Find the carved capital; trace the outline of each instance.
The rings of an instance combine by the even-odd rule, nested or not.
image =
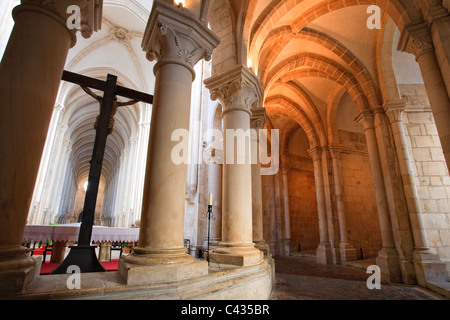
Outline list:
[[[313,161],[316,161],[321,160],[322,152],[324,150],[320,147],[315,147],[308,150],[307,151],[310,155],[312,157]]]
[[[22,0],[21,5],[15,8],[13,12],[14,19],[22,12],[32,10],[52,17],[65,27],[71,33],[72,39],[72,46],[74,46],[76,42],[76,32],[79,31],[84,38],[88,38],[95,32],[101,29],[103,0]],[[73,16],[74,12],[68,9],[71,6],[77,6],[80,10],[80,15],[79,20],[80,24],[79,29],[75,28],[69,28],[68,20]]]
[[[259,130],[264,128],[267,119],[267,115],[265,110],[266,109],[258,107],[260,108],[254,108],[251,110],[252,114],[250,122],[250,126],[252,130],[253,129]]]
[[[253,110],[258,109],[260,100],[262,96],[261,88],[258,80],[254,74],[247,68],[243,66],[237,66],[224,73],[205,80],[205,85],[210,91],[212,100],[219,100],[223,109],[222,114],[235,110],[247,111],[251,116]]]
[[[421,23],[419,24],[407,25],[402,32],[398,47],[398,50],[412,54],[416,57],[417,61],[423,54],[435,51],[432,41],[432,38],[429,26],[425,23]]]
[[[340,156],[343,149],[343,147],[339,145],[331,145],[328,147],[329,153],[332,159],[336,159],[340,160]]]
[[[364,130],[373,129],[374,129],[374,116],[372,112],[368,110],[363,110],[356,116],[355,121],[362,126]]]
[[[173,5],[157,0],[154,4],[149,19],[146,30],[144,34],[142,45],[143,50],[147,52],[147,59],[151,61],[157,60],[160,64],[167,63],[173,63],[183,65],[192,72],[195,64],[201,59],[210,60],[213,49],[218,45],[219,40],[205,24],[187,11]]]
[[[402,116],[406,106],[406,100],[402,100],[398,101],[386,102],[383,107],[388,118],[391,125],[392,124],[398,122],[402,122]]]

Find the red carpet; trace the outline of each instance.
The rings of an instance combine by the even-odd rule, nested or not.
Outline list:
[[[41,264],[41,268],[40,273],[42,275],[50,274],[59,264],[57,263],[51,263],[47,262]],[[101,262],[101,263],[106,270],[107,271],[117,271],[118,267],[118,264],[119,260],[117,259],[113,259],[110,261],[105,261]]]

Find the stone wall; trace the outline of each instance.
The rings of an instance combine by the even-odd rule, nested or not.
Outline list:
[[[432,250],[440,255],[441,260],[450,264],[450,179],[434,120],[423,85],[400,85],[402,96],[407,99],[407,105],[402,119],[404,124],[407,146],[412,163],[412,167],[425,229],[429,244]]]
[[[302,157],[290,154],[291,169],[289,171],[289,202],[290,214],[291,236],[292,248],[296,248],[296,251],[311,251],[317,249],[319,242],[319,229],[317,205],[313,165],[311,158]]]
[[[339,130],[339,138],[344,147],[341,154],[343,189],[343,198],[346,215],[349,241],[354,247],[357,253],[358,259],[372,257],[376,257],[378,252],[382,247],[381,235],[371,170],[370,165],[365,138],[364,134],[349,131]]]

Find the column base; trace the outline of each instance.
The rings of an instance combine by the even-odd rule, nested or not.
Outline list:
[[[137,285],[178,281],[186,279],[194,278],[208,275],[208,264],[206,261],[200,260],[193,261],[189,263],[184,263],[145,265],[132,264],[125,261],[123,257],[119,261],[118,271],[120,275],[125,281],[127,285]]]
[[[450,280],[448,272],[445,263],[441,262],[439,255],[433,253],[428,250],[414,250],[413,254],[414,256],[414,266],[416,275],[417,283],[423,287],[427,287],[427,282],[434,281],[440,281],[445,282]]]
[[[147,284],[165,282],[170,282],[203,276],[208,274],[208,265],[206,261],[196,261],[192,255],[185,253],[186,248],[166,249],[148,249],[136,247],[133,253],[121,258],[119,262],[118,272],[128,285]]]
[[[333,256],[330,243],[326,242],[327,243],[321,243],[316,250],[316,255],[317,263],[322,264],[332,264],[333,262]]]
[[[258,249],[253,246],[232,246],[222,243],[221,242],[221,246],[213,251],[210,256],[211,257],[211,261],[220,264],[224,264],[240,266],[251,266],[260,264],[263,260],[264,255],[262,251]]]
[[[380,267],[381,275],[381,280],[385,282],[392,283],[402,283],[402,277],[400,269],[399,260],[399,256],[397,250],[393,248],[382,248],[379,252],[376,258],[376,264]]]
[[[347,261],[350,261],[357,260],[357,256],[356,251],[352,244],[348,243],[340,243],[339,251],[340,255],[340,262],[343,263]]]
[[[255,241],[255,248],[263,252],[264,255],[269,255],[270,253],[270,249],[268,244],[264,241]]]
[[[0,292],[6,295],[22,293],[39,277],[42,257],[33,258],[25,254],[27,248],[23,247],[13,248],[0,249]]]

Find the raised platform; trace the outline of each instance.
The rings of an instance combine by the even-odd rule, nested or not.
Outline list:
[[[269,299],[275,279],[274,262],[271,256],[266,256],[261,264],[248,267],[237,267],[229,265],[211,266],[207,275],[194,278],[171,282],[140,285],[127,285],[118,272],[80,273],[80,289],[69,289],[67,284],[73,275],[65,274],[40,276],[35,282],[25,293],[12,296],[0,297],[4,299],[71,299],[97,300],[136,299],[163,300],[194,299],[239,300],[264,300]]]

